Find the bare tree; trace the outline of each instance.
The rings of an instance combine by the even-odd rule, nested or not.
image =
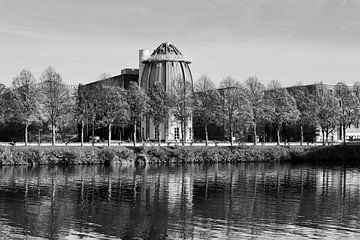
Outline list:
[[[336,98],[338,99],[339,103],[340,110],[339,115],[339,121],[341,125],[343,134],[343,143],[345,146],[346,142],[346,128],[348,127],[356,121],[359,110],[359,102],[357,98],[353,93],[351,89],[344,83],[338,83],[336,86]]]
[[[194,99],[194,118],[202,124],[204,125],[205,133],[205,138],[206,146],[208,146],[208,125],[212,123],[219,124],[221,123],[219,121],[222,109],[221,99],[221,95],[219,93],[215,88],[213,83],[210,78],[203,74],[195,84],[195,91],[196,91]]]
[[[278,80],[274,79],[276,80],[271,80],[269,83],[267,88],[269,89],[267,90],[274,90],[282,88],[281,84]]]
[[[267,107],[266,101],[264,95],[265,88],[263,84],[255,77],[250,77],[244,82],[243,94],[243,98],[244,102],[241,106],[246,116],[250,121],[252,125],[253,129],[253,137],[254,145],[256,145],[257,137],[257,123],[262,119],[265,112],[265,108]]]
[[[160,82],[156,82],[154,86],[150,89],[149,94],[149,106],[148,113],[149,115],[152,119],[157,130],[158,134],[158,142],[160,147],[161,140],[160,135],[161,137],[160,127],[159,127],[161,123],[165,122],[168,120],[170,111],[173,105],[169,95],[167,94]],[[166,137],[167,133],[165,133]]]
[[[98,123],[102,126],[108,128],[108,146],[112,145],[111,144],[111,139],[112,127],[116,125],[122,126],[127,126],[129,122],[129,106],[126,100],[126,94],[125,90],[119,87],[113,86],[99,85],[97,89],[98,92],[96,96],[93,100],[95,101],[96,117]]]
[[[318,94],[316,97],[316,120],[319,125],[320,125],[322,133],[323,139],[323,144],[324,146],[328,142],[328,138],[329,134],[333,132],[336,128],[339,117],[339,103],[337,99],[333,96],[327,93],[325,94]]]
[[[235,119],[238,113],[240,108],[239,107],[241,103],[242,99],[242,88],[241,84],[234,79],[232,77],[228,76],[221,81],[220,86],[220,94],[222,95],[223,113],[225,119],[228,127],[229,129],[229,140],[231,144],[232,147],[233,145],[233,135]]]
[[[298,120],[299,112],[296,106],[295,100],[288,92],[285,88],[281,88],[281,85],[277,81],[273,81],[271,85],[272,89],[268,91],[266,95],[269,106],[268,117],[273,125],[275,126],[277,135],[277,145],[280,145],[280,128],[284,125],[294,123]]]
[[[14,107],[12,99],[13,99],[13,94],[11,90],[0,83],[0,124],[2,124],[13,119],[14,115]]]
[[[307,90],[305,88],[298,86],[298,87],[290,90],[289,92],[294,98],[296,102],[297,109],[299,110],[299,117],[297,123],[297,124],[300,128],[300,145],[302,145],[304,140],[304,127],[307,126],[315,126],[316,124],[316,103],[315,98],[313,95],[309,94]]]
[[[81,125],[81,146],[83,146],[84,138],[84,130],[85,124],[91,126],[92,145],[94,145],[94,136],[96,121],[96,115],[97,99],[99,92],[98,87],[89,85],[85,87],[79,86],[76,97],[75,118]]]
[[[98,78],[98,80],[104,80],[110,78],[111,76],[109,73],[105,72],[104,72],[100,74]]]
[[[53,67],[49,66],[43,72],[40,78],[41,82],[40,88],[42,95],[42,109],[45,116],[49,121],[51,125],[52,133],[52,145],[55,145],[56,139],[56,128],[61,118],[69,112],[70,105],[71,103],[70,98],[70,94],[68,88],[63,84],[62,79],[59,73],[57,73]]]
[[[184,147],[186,140],[186,131],[188,122],[192,115],[193,101],[193,87],[191,82],[187,81],[184,79],[178,78],[180,79],[176,79],[173,83],[173,88],[171,92],[171,97],[173,100],[173,107],[172,111],[175,118],[181,123],[182,140],[182,144]]]
[[[136,146],[136,142],[137,136],[136,138],[137,126],[140,121],[141,121],[141,117],[147,112],[148,108],[148,99],[147,95],[143,92],[137,83],[133,82],[131,82],[129,88],[127,92],[127,102],[129,106],[129,109],[130,121],[133,125],[134,129],[133,136],[134,146]]]
[[[23,69],[18,76],[14,77],[12,82],[13,102],[13,107],[14,119],[20,123],[24,125],[24,133],[25,145],[28,145],[28,127],[32,124],[39,121],[39,108],[40,110],[39,101],[39,93],[36,81],[34,77],[30,71]]]

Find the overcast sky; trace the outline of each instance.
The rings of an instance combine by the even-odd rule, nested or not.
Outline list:
[[[160,0],[123,1],[114,0],[0,0],[0,82],[9,86],[13,78],[24,68],[30,70],[38,78],[43,70],[51,64],[62,76],[64,81],[70,84],[87,83],[98,79],[99,75],[104,72],[114,75],[119,74],[122,68],[138,68],[138,49],[147,49],[152,51],[163,42],[171,42],[186,56],[192,58],[191,70],[195,81],[204,73],[217,83],[226,76],[230,75],[240,81],[255,75],[266,84],[272,79],[276,79],[286,86],[295,85],[298,81],[307,84],[318,82],[334,83],[342,81],[350,84],[360,79],[360,0],[184,0],[180,1]]]

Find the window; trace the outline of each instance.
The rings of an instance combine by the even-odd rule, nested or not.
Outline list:
[[[175,140],[179,140],[180,136],[179,128],[178,127],[174,129],[174,136]]]
[[[159,133],[158,128],[155,128],[155,139],[157,139],[158,141],[159,137]]]

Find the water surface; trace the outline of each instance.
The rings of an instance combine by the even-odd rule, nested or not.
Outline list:
[[[195,239],[319,239],[360,238],[360,168],[305,166],[298,166],[283,164],[240,164],[238,165],[203,165],[149,166],[142,168],[119,166],[108,167],[100,166],[48,167],[29,168],[25,167],[0,167],[0,239]]]

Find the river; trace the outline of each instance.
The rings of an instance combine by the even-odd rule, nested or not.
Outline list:
[[[140,168],[129,166],[82,166],[60,167],[0,167],[0,239],[234,239],[319,239],[360,238],[360,168],[339,166],[333,167],[283,164],[253,163],[233,165],[229,164],[207,165],[152,165]]]

